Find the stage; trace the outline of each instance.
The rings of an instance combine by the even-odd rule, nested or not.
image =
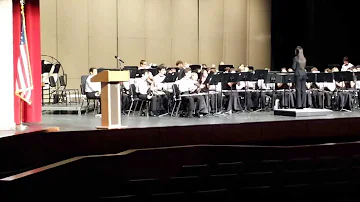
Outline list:
[[[133,128],[157,128],[162,127],[185,126],[194,126],[215,125],[232,124],[230,125],[248,123],[279,122],[291,122],[303,120],[309,121],[313,120],[315,121],[324,120],[333,120],[347,118],[360,118],[360,111],[348,112],[339,112],[335,111],[326,116],[306,116],[302,117],[280,116],[276,116],[273,111],[269,112],[253,112],[249,113],[245,112],[239,113],[234,113],[230,115],[214,115],[205,117],[197,118],[169,117],[171,116],[153,117],[147,117],[135,115],[123,115],[122,118],[123,125],[130,129]],[[96,130],[96,126],[101,125],[101,117],[95,116],[91,113],[79,116],[76,114],[43,114],[43,119],[42,123],[36,124],[27,124],[29,132],[51,127],[58,127],[60,131],[81,131]],[[0,137],[10,136],[19,133],[25,133],[28,131],[0,131]]]
[[[286,146],[344,142],[351,141],[360,141],[360,136],[358,129],[360,122],[360,111],[353,112],[333,112],[327,116],[299,117],[275,116],[273,112],[262,112],[242,113],[223,116],[212,116],[199,118],[157,117],[123,116],[123,124],[128,128],[116,130],[98,130],[94,128],[100,124],[101,118],[91,114],[78,116],[77,114],[43,114],[43,123],[29,125],[28,131],[2,131],[0,141],[0,159],[3,165],[0,169],[0,175],[7,175],[22,170],[26,170],[73,157],[90,155],[111,154],[118,153],[130,149],[193,145],[243,145]],[[50,127],[59,127],[59,132],[43,131]]]

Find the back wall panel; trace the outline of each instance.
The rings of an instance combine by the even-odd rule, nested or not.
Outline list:
[[[191,64],[217,64],[221,61],[235,65],[246,64],[261,68],[270,67],[271,55],[270,31],[271,1],[263,0],[109,0],[105,1],[89,0],[41,0],[42,44],[42,54],[47,54],[56,57],[63,64],[65,72],[68,76],[68,88],[79,88],[80,76],[88,73],[90,67],[101,67],[114,68],[118,65],[113,56],[117,55],[125,61],[125,65],[139,65],[140,60],[145,59],[149,63],[164,64],[172,67],[178,59]]]

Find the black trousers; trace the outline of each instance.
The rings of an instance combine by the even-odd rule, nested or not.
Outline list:
[[[208,109],[206,104],[205,97],[201,95],[195,95],[191,96],[185,96],[181,98],[187,103],[187,105],[190,115],[195,109],[195,113],[198,114],[208,114]]]
[[[159,110],[160,107],[159,106],[161,102],[161,98],[159,96],[153,95],[151,99],[148,99],[146,94],[139,94],[139,98],[142,100],[145,100],[150,101],[150,108],[149,110],[155,113]]]
[[[261,101],[261,106],[264,107],[266,106],[266,100],[267,96],[270,97],[271,100],[268,107],[272,107],[273,105],[274,99],[275,101],[274,97],[274,93],[270,91],[266,91],[268,92],[262,92],[260,93]]]
[[[101,115],[101,101],[100,96],[97,96],[96,93],[98,92],[86,92],[85,94],[87,99],[94,99],[95,101],[98,100],[100,104],[100,111],[99,109]]]
[[[222,107],[221,105],[221,101],[222,97],[221,94],[217,93],[219,94],[209,94],[210,104],[211,112],[214,113],[216,112],[216,109],[221,111]]]
[[[307,98],[306,89],[306,81],[307,77],[306,74],[304,75],[295,76],[295,80],[296,98],[296,108],[305,108],[306,106],[306,96]]]

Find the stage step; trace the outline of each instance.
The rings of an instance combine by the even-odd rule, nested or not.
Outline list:
[[[332,113],[333,112],[332,110],[324,109],[318,109],[306,108],[304,109],[274,109],[274,115],[284,116],[299,117],[304,117],[321,116],[326,116]]]

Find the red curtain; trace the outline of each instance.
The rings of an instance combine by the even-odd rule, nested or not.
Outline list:
[[[25,11],[27,38],[31,68],[32,72],[33,84],[34,88],[32,92],[32,98],[31,96],[32,104],[30,105],[21,101],[16,95],[14,98],[14,105],[15,123],[19,124],[21,121],[31,123],[37,122],[41,122],[42,118],[42,98],[41,75],[41,59],[40,24],[40,13],[39,0],[26,0]],[[20,12],[21,9],[19,0],[13,0],[13,25],[14,57],[13,56],[14,64],[14,88],[15,86],[15,79],[17,76],[17,71],[16,67],[19,54],[20,32],[20,25],[21,21]],[[22,111],[22,116],[20,116],[20,106],[21,102],[23,104]],[[22,117],[22,120],[19,119]]]

